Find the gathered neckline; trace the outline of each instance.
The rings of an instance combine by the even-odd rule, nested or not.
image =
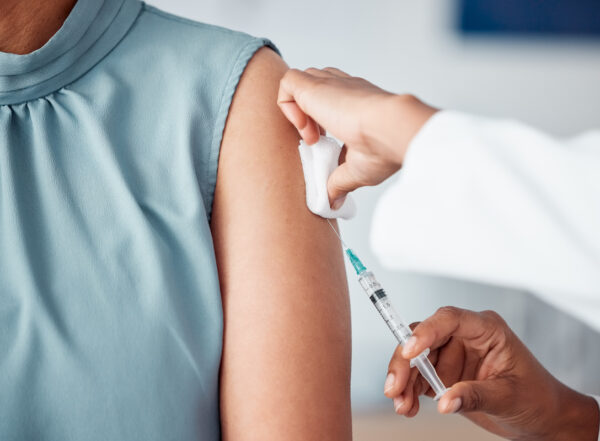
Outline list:
[[[15,104],[44,96],[63,87],[81,76],[97,63],[118,44],[133,24],[141,9],[142,3],[137,0],[78,0],[59,30],[40,48],[30,53],[19,54],[0,52],[0,104]]]

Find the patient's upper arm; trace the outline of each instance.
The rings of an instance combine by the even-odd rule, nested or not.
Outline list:
[[[254,56],[242,78],[230,111],[222,144],[212,220],[212,227],[222,291],[225,325],[221,380],[221,417],[224,440],[342,440],[351,438],[350,403],[350,322],[346,280],[340,246],[325,220],[312,215],[305,206],[303,179],[297,147],[298,139],[294,130],[280,114],[276,104],[278,83],[286,68],[280,58],[269,49],[262,49]]]

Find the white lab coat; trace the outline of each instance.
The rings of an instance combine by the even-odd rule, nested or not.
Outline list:
[[[441,111],[431,118],[411,143],[398,179],[379,201],[374,216],[371,240],[374,251],[386,267],[448,276],[528,290],[584,321],[600,331],[600,129],[567,139],[555,138],[515,121],[486,118],[450,111]]]

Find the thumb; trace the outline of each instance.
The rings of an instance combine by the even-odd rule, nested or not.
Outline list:
[[[335,209],[339,208],[343,203],[346,196],[350,192],[361,186],[361,184],[353,175],[347,162],[344,162],[336,168],[328,178],[327,187],[329,197],[329,201],[332,208]]]
[[[511,394],[512,386],[506,380],[498,379],[493,380],[473,381],[465,381],[454,384],[442,397],[438,403],[438,411],[443,414],[461,412],[473,412],[477,411],[493,415],[502,415],[511,402]]]

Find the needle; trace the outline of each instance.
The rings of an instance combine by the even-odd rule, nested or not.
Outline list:
[[[342,239],[340,235],[331,222],[330,219],[327,219],[327,221],[329,225],[333,231],[340,241],[344,248],[345,249],[347,249],[348,248],[344,241]]]

